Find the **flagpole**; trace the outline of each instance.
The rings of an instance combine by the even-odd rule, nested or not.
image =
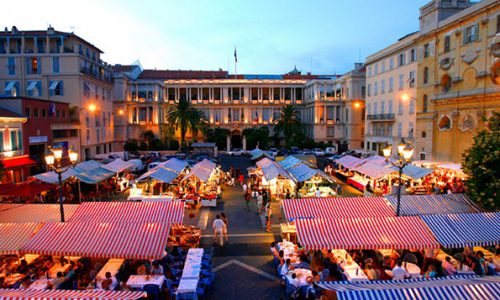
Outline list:
[[[235,80],[237,77],[237,65],[238,61],[237,56],[237,51],[235,46],[234,52],[235,66]]]

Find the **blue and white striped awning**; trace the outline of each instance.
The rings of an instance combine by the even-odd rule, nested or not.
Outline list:
[[[402,195],[401,198],[400,209],[402,215],[415,215],[438,214],[469,213],[473,213],[481,211],[465,194],[431,194],[429,195]],[[387,195],[386,198],[393,209],[396,210],[397,204],[397,195]]]
[[[440,215],[422,215],[421,217],[430,229],[441,245],[448,248],[455,248],[469,246],[493,246],[500,243],[500,212],[490,212],[488,213],[454,214]]]
[[[458,276],[428,279],[414,279],[395,281],[388,280],[384,281],[342,282],[321,282],[317,284],[324,289],[336,291],[337,298],[340,300],[379,299],[428,299],[432,300],[437,299],[441,300],[446,299],[471,299],[475,300],[490,299],[499,299],[500,295],[500,276],[481,277],[473,276]]]

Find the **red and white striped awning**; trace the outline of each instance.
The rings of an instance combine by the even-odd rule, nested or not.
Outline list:
[[[16,255],[23,244],[31,238],[40,225],[36,223],[0,223],[0,255]]]
[[[95,290],[91,291],[67,290],[45,290],[23,289],[0,289],[0,300],[74,300],[133,300],[148,296],[145,292],[119,291],[99,291]]]
[[[360,218],[318,219],[296,219],[297,234],[300,242],[307,250],[336,249],[424,249],[428,248],[435,249],[441,247],[435,239],[423,221],[418,217],[394,217]]]
[[[59,204],[0,204],[0,222],[7,223],[29,223],[52,222],[60,222],[60,208]],[[73,214],[78,208],[79,204],[64,204],[65,219],[69,220]]]
[[[87,202],[82,204],[69,221],[70,222],[88,222],[99,223],[103,222],[112,223],[122,222],[133,223],[182,223],[184,211],[184,204],[181,202]]]
[[[391,217],[396,215],[391,207],[386,203],[383,197],[340,197],[338,198],[313,198],[291,199],[287,199],[283,201],[283,207],[286,218],[289,222],[296,219],[323,218],[344,218],[367,217]]]
[[[38,233],[29,240],[20,250],[20,254],[33,254],[63,256],[74,256],[98,258],[146,259],[160,259],[163,255],[164,250],[166,246],[170,228],[170,224],[162,223],[99,223],[68,222],[64,223],[48,223],[43,226]]]

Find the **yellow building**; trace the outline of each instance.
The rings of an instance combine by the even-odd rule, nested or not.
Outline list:
[[[496,0],[484,0],[475,4],[465,0],[434,0],[420,9],[420,37],[418,41],[419,52],[417,95],[416,156],[423,160],[461,162],[462,154],[472,145],[474,135],[485,127],[484,117],[488,118],[495,111],[500,111],[500,2]]]

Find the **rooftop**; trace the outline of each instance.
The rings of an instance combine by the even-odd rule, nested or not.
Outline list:
[[[6,109],[0,107],[0,118],[18,118],[25,119],[25,117],[21,115]]]

